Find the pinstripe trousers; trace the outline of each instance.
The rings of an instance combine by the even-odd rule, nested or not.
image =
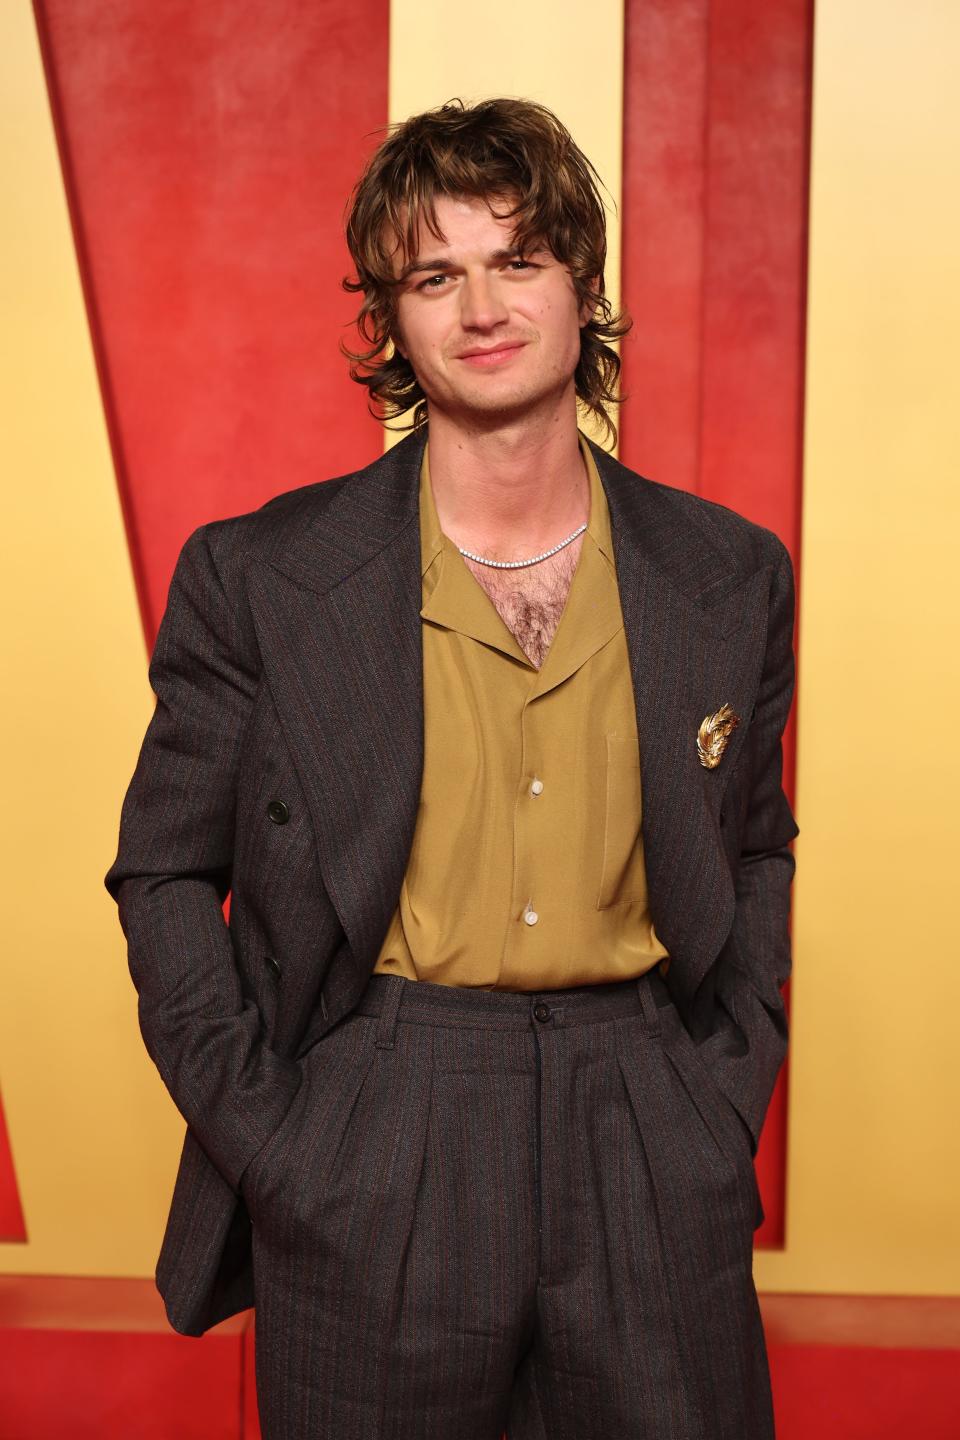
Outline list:
[[[746,1128],[702,1062],[657,971],[633,981],[532,993],[462,989],[375,973],[359,1005],[303,1055],[303,1081],[278,1130],[248,1168],[242,1186],[252,1221],[257,1395],[264,1440],[517,1440],[770,1440],[774,1432],[767,1354],[752,1273],[753,1230],[762,1216]]]

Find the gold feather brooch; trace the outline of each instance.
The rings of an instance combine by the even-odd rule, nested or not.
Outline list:
[[[700,725],[697,735],[697,752],[700,763],[707,769],[713,769],[718,766],[725,750],[730,735],[740,722],[737,714],[725,702],[715,714],[706,716]]]

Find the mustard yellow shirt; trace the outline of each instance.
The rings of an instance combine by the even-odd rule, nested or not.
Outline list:
[[[527,991],[624,980],[644,973],[667,956],[649,916],[641,828],[641,782],[636,716],[606,498],[592,455],[581,436],[581,451],[590,478],[590,513],[576,570],[555,636],[539,672],[525,654],[437,519],[426,448],[420,476],[424,725],[424,771],[414,836],[400,897],[374,970],[452,986]]]

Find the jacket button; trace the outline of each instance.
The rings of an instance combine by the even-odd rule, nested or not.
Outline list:
[[[290,817],[289,809],[285,802],[279,799],[272,799],[267,806],[267,813],[272,822],[279,824],[283,824],[287,822]]]
[[[270,971],[278,978],[280,977],[282,972],[280,964],[274,956],[267,956],[265,962]]]

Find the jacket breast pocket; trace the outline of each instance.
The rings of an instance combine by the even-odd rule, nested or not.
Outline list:
[[[596,908],[601,909],[614,905],[646,900],[647,892],[641,829],[642,804],[638,735],[607,734],[601,878]]]

